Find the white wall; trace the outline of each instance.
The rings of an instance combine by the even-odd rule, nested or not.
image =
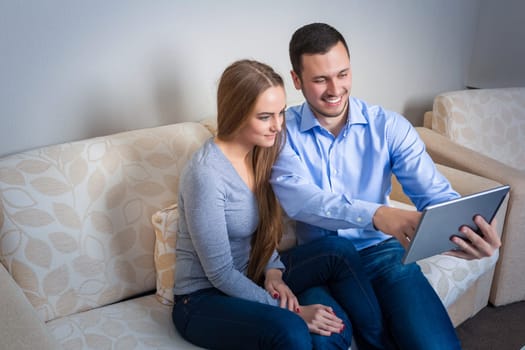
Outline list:
[[[479,0],[446,1],[438,0],[415,1],[349,0],[269,0],[265,1],[165,0],[148,1],[132,0],[58,0],[20,1],[0,0],[0,156],[31,148],[126,130],[214,116],[216,83],[224,68],[235,59],[250,57],[269,63],[285,76],[290,104],[301,102],[303,97],[293,89],[289,77],[287,46],[291,34],[298,26],[314,21],[325,21],[339,29],[349,41],[354,72],[353,95],[405,114],[414,124],[421,125],[423,111],[430,109],[433,97],[439,92],[463,88],[475,34]]]
[[[521,86],[525,86],[525,1],[521,0],[481,0],[478,28],[467,82],[468,86],[480,88],[491,88]]]

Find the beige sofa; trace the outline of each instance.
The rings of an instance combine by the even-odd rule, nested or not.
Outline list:
[[[176,203],[179,175],[187,159],[211,135],[212,123],[189,122],[127,132],[36,149],[4,157],[0,161],[0,349],[196,349],[180,337],[172,325],[171,316],[175,234],[177,225]],[[496,257],[475,261],[466,261],[444,256],[437,256],[420,262],[426,275],[439,294],[457,325],[486,305]],[[460,192],[469,193],[497,185],[495,181],[439,166]],[[295,244],[293,232],[288,232],[282,244]],[[404,200],[399,188],[395,187],[392,199]],[[505,213],[505,204],[499,215],[501,224]]]
[[[439,95],[435,98],[432,111],[425,113],[425,126],[418,129],[432,158],[439,163],[506,184],[511,186],[508,212],[502,236],[502,245],[489,301],[496,306],[518,301],[525,300],[525,225],[525,87],[519,88],[509,88],[451,91]]]

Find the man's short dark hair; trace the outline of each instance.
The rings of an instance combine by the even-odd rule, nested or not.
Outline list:
[[[339,42],[342,42],[348,54],[349,54],[349,50],[345,40],[341,33],[331,26],[324,23],[311,23],[296,30],[291,39],[289,45],[289,52],[292,68],[296,74],[300,76],[302,69],[302,55],[307,54],[323,54],[327,52]]]

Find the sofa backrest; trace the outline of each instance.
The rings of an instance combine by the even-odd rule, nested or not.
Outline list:
[[[432,115],[432,129],[444,135],[455,142],[520,170],[525,170],[525,125],[525,87],[509,88],[466,90],[449,92],[438,95],[434,100]]]
[[[156,211],[176,201],[180,173],[189,156],[211,135],[208,129],[200,123],[181,123],[171,125],[132,131],[80,141],[41,148],[0,158],[0,260],[21,288],[43,321],[108,304],[155,289],[155,274],[153,256],[155,237],[151,223],[151,215]]]

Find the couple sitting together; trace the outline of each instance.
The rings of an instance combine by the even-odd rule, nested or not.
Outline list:
[[[184,338],[194,344],[208,349],[348,349],[353,335],[359,349],[460,349],[460,344],[445,308],[416,263],[402,265],[401,258],[426,206],[458,197],[447,180],[436,169],[416,131],[403,116],[350,96],[352,77],[349,49],[342,35],[328,24],[314,23],[299,28],[292,36],[289,47],[294,87],[302,91],[306,101],[301,105],[287,108],[283,78],[267,65],[253,60],[240,60],[227,67],[220,79],[217,95],[217,136],[207,141],[188,162],[181,178],[179,201],[180,221],[177,239],[173,318],[174,326]],[[458,249],[447,253],[464,259],[473,259],[492,255],[500,245],[495,226],[478,217],[475,222],[483,232],[483,237],[466,227],[464,233],[471,242],[452,237]],[[419,211],[396,209],[387,205],[392,173],[396,176]],[[296,222],[297,246],[279,254],[276,250],[283,233],[283,211]]]

